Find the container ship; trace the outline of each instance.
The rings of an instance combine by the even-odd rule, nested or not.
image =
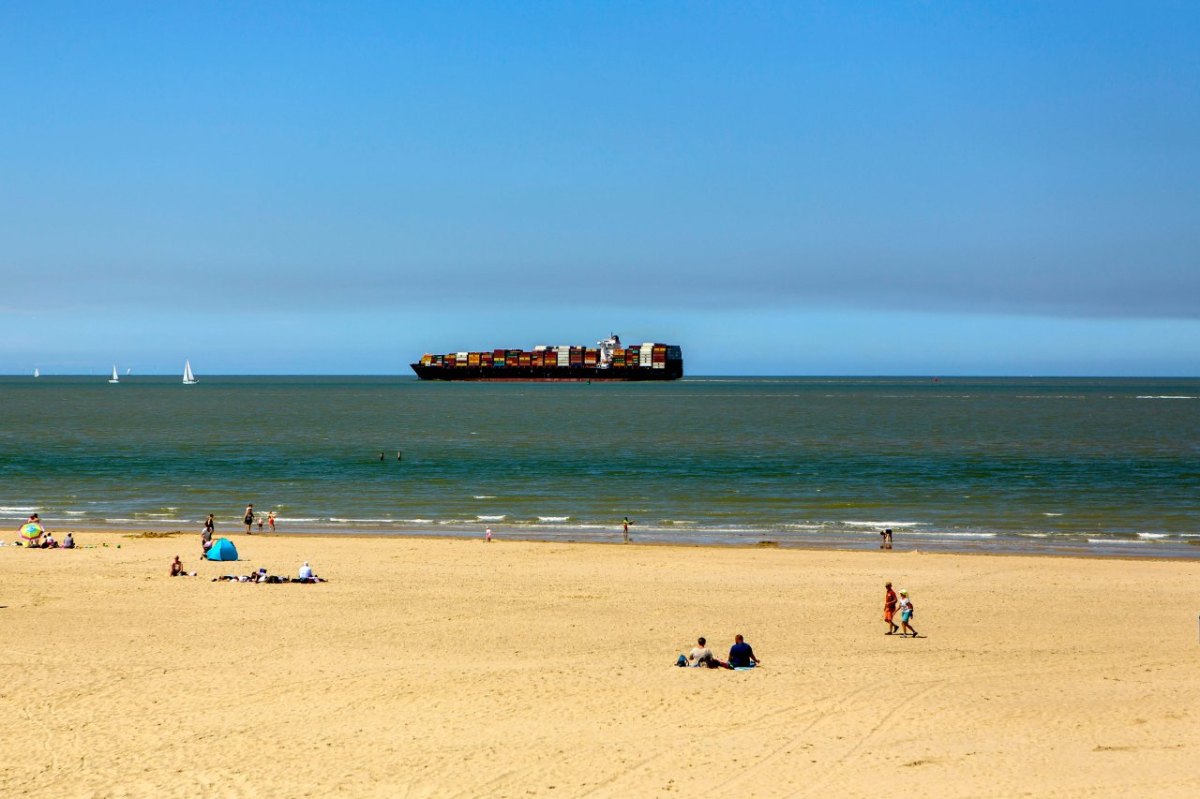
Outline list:
[[[614,334],[593,347],[537,345],[531,350],[509,349],[424,355],[419,362],[410,365],[419,379],[428,380],[536,382],[637,381],[674,380],[683,377],[683,360],[680,346],[649,342],[627,348],[622,345],[618,336]]]

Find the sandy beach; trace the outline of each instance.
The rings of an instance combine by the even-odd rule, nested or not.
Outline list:
[[[733,795],[742,796],[1200,796],[1200,723],[1198,562],[788,550],[325,536],[232,536],[242,555],[241,563],[202,562],[198,534],[153,538],[85,531],[75,552],[0,548],[3,662],[0,792],[3,796],[122,797],[263,796],[442,797]],[[737,632],[745,635],[764,663],[749,673],[675,668],[671,662],[703,634],[723,657]],[[886,579],[912,592],[919,640],[885,636],[880,605]],[[292,575],[305,559],[330,582],[318,585],[253,585],[211,581],[217,575],[257,569]],[[177,553],[197,578],[169,578],[169,563]]]

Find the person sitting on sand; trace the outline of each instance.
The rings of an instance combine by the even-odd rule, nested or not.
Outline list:
[[[699,637],[696,645],[686,656],[687,665],[694,667],[723,668],[729,668],[729,665],[718,660],[714,657],[711,650],[707,646],[705,637]]]
[[[302,566],[299,568],[298,575],[298,579],[306,581],[313,580],[314,576],[313,570],[308,562],[304,562]]]
[[[730,650],[728,658],[728,666],[731,668],[750,668],[759,665],[760,661],[755,655],[751,646],[744,642],[744,638],[740,633],[735,636],[735,642]]]
[[[59,548],[59,543],[53,538],[52,534],[47,533],[42,542],[42,548]]]
[[[206,523],[205,527],[202,532],[202,545],[203,555],[207,555],[213,544],[212,538],[213,534],[213,529],[210,524]],[[210,514],[210,520],[212,518]]]
[[[184,569],[179,556],[175,556],[173,563],[171,565],[170,576],[174,577],[177,576],[182,576],[185,574]]]
[[[71,533],[68,531],[61,546],[65,549],[75,549],[75,542]]]
[[[909,633],[913,638],[918,637],[917,631],[911,627],[910,622],[913,615],[914,608],[912,603],[908,596],[907,590],[900,590],[899,610],[902,629],[902,637]]]

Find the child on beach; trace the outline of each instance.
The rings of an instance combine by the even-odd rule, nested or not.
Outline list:
[[[268,515],[267,520],[268,526],[271,532],[274,533],[276,528],[276,515],[274,511],[270,511]],[[260,530],[261,528],[261,521],[260,523]]]
[[[907,591],[901,590],[898,608],[900,613],[900,617],[902,629],[901,637],[906,637],[909,632],[913,638],[918,637],[917,631],[911,627],[910,622],[913,615],[914,608]]]

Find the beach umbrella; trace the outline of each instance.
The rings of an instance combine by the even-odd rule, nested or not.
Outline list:
[[[43,534],[44,530],[40,524],[32,522],[23,525],[20,529],[20,536],[27,542],[34,542]]]

